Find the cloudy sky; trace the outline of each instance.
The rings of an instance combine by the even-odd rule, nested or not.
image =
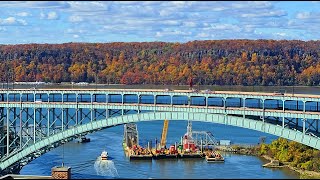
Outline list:
[[[48,43],[83,42],[141,42],[152,41],[185,42],[194,40],[237,39],[294,39],[307,41],[320,39],[320,1],[282,1],[278,2],[272,1],[183,1],[112,1],[42,1],[37,2],[29,1],[9,2],[1,1],[0,6],[0,44]]]

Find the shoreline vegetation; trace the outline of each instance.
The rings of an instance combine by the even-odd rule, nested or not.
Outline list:
[[[289,141],[283,138],[279,138],[270,144],[263,143],[255,146],[244,146],[240,145],[222,146],[217,147],[218,150],[226,152],[231,152],[243,155],[248,155],[257,156],[270,161],[270,162],[263,165],[264,167],[275,168],[288,168],[300,174],[300,179],[320,179],[320,151],[302,144],[293,141]]]

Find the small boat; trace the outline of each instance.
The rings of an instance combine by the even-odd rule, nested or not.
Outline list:
[[[209,162],[224,162],[224,158],[222,157],[213,157],[205,156],[206,161]]]
[[[90,142],[90,138],[87,138],[84,136],[79,139],[81,140],[78,140],[78,143],[83,143]]]
[[[108,158],[108,152],[106,151],[104,151],[102,152],[100,158],[101,156],[101,160],[107,160]]]
[[[224,162],[224,157],[219,153],[215,152],[211,152],[211,153],[206,154],[205,158],[207,162]]]

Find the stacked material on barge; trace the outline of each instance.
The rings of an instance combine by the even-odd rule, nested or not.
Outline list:
[[[149,160],[147,159],[151,160],[152,159],[152,155],[150,151],[147,149],[137,145],[132,145],[134,146],[130,149],[129,150],[129,154],[130,160],[137,159],[142,159]]]
[[[179,156],[179,154],[177,150],[177,146],[175,145],[171,145],[169,149],[168,149],[164,147],[159,149],[160,150],[156,149],[152,149],[152,152],[151,150],[153,157],[153,159],[163,159],[174,158],[178,158]]]
[[[123,148],[127,157],[129,157],[130,160],[151,160],[152,158],[153,157],[151,152],[147,149],[137,145],[133,145],[132,148],[128,147],[124,141],[123,144]]]

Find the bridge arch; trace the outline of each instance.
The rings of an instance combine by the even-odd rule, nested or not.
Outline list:
[[[289,129],[280,127],[281,126],[245,118],[242,117],[230,116],[222,114],[195,113],[185,112],[147,112],[149,113],[132,114],[114,117],[97,121],[95,121],[74,127],[63,131],[53,135],[34,144],[22,150],[1,162],[0,167],[0,172],[4,170],[25,157],[33,153],[59,141],[72,137],[76,135],[94,131],[99,130],[104,128],[133,122],[150,121],[167,119],[170,120],[188,120],[195,121],[216,123],[240,127],[250,129],[267,133],[281,137],[298,142],[317,149],[320,149],[320,139],[318,138],[303,134],[302,132]]]

